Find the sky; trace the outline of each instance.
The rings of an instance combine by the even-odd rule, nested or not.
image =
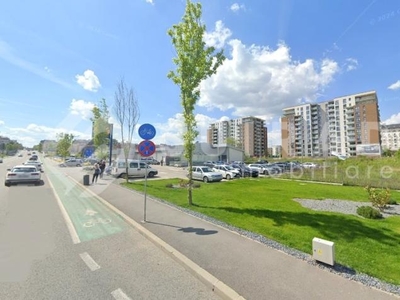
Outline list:
[[[157,132],[152,142],[173,145],[182,144],[182,110],[179,87],[166,77],[168,72],[176,68],[173,62],[176,52],[167,31],[175,24],[179,23],[184,13],[186,0],[121,0],[117,1],[81,0],[58,1],[48,0],[17,0],[0,2],[0,135],[14,139],[30,148],[45,139],[55,140],[58,133],[72,133],[78,139],[91,139],[91,109],[105,99],[111,113],[110,122],[114,124],[114,137],[120,140],[120,127],[113,113],[114,97],[118,82],[123,78],[126,84],[134,89],[140,112],[137,128],[144,123],[152,124]],[[202,20],[207,30],[204,39],[207,45],[223,51],[226,58],[215,74],[202,82],[200,86],[201,96],[194,110],[199,132],[198,141],[206,143],[209,124],[222,120],[253,116],[264,119],[268,130],[268,146],[281,144],[279,123],[283,108],[306,103],[316,103],[347,95],[373,90],[377,91],[381,121],[387,124],[400,123],[400,2],[396,0],[325,0],[202,0]],[[139,143],[141,139],[135,130],[133,142]]]

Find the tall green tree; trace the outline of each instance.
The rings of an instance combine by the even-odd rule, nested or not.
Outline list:
[[[202,7],[200,3],[193,3],[189,0],[187,0],[185,12],[180,23],[174,25],[168,30],[168,34],[171,38],[177,54],[173,61],[176,65],[176,70],[168,73],[168,78],[172,80],[176,85],[180,86],[180,97],[183,110],[183,114],[185,129],[183,134],[184,146],[184,155],[188,162],[189,171],[188,200],[189,204],[192,205],[192,190],[193,180],[192,176],[193,152],[195,148],[194,141],[198,135],[197,126],[194,113],[195,106],[200,97],[200,91],[199,86],[201,82],[216,72],[218,67],[222,64],[225,58],[222,51],[215,53],[215,47],[207,47],[203,39],[206,29],[205,25],[201,22],[202,11]]]
[[[58,155],[64,158],[68,157],[70,154],[70,149],[74,140],[74,135],[72,134],[60,133],[58,134],[57,135],[57,149],[56,147],[57,155]]]
[[[100,102],[98,106],[93,107],[92,111],[93,115],[91,119],[93,126],[93,141],[96,148],[107,145],[109,141],[109,134],[110,126],[108,121],[110,116],[107,104],[105,99],[103,98]]]

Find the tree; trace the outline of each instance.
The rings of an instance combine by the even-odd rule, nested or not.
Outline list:
[[[108,121],[109,119],[109,112],[108,107],[104,98],[100,102],[99,106],[95,106],[92,110],[93,116],[91,119],[93,126],[93,141],[96,148],[105,145],[109,142],[110,126]]]
[[[183,134],[184,146],[184,155],[188,162],[189,177],[188,192],[188,199],[189,205],[192,205],[192,190],[193,180],[192,176],[193,154],[195,147],[194,142],[198,134],[194,111],[195,105],[200,97],[200,93],[199,86],[201,82],[211,75],[216,73],[218,67],[221,65],[225,58],[222,51],[218,52],[214,57],[215,47],[207,47],[203,39],[206,29],[205,25],[201,23],[202,8],[200,3],[193,3],[189,0],[187,0],[185,13],[180,23],[172,26],[168,33],[176,50],[177,56],[173,60],[177,67],[176,71],[170,71],[167,76],[177,85],[180,86],[180,96],[183,109],[183,114],[185,129]]]
[[[140,112],[136,95],[132,87],[128,89],[123,78],[117,83],[117,90],[114,97],[115,102],[114,105],[114,111],[116,118],[119,123],[121,130],[121,142],[124,155],[126,170],[126,174],[128,175],[128,158],[132,145],[133,134],[138,121],[140,116]],[[128,182],[128,177],[126,175],[126,182]]]
[[[61,134],[57,134],[57,149],[56,147],[57,154],[64,158],[70,155],[70,148],[72,144],[74,139],[74,135],[73,134],[59,133]]]

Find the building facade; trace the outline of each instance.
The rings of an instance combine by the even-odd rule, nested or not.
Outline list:
[[[379,109],[377,95],[375,91],[361,93],[335,98],[335,99],[315,104],[310,103],[283,109],[283,115],[281,119],[282,153],[282,157],[300,157],[304,156],[315,157],[324,157],[335,155],[356,156],[359,145],[369,145],[372,147],[380,146],[380,125]]]
[[[381,132],[381,141],[382,149],[385,149],[393,151],[398,151],[400,148],[400,124],[391,124],[389,125],[381,124],[380,130]]]
[[[246,155],[250,156],[261,157],[268,155],[267,130],[265,126],[265,121],[259,118],[253,117],[244,117],[246,118],[241,118],[223,121],[211,124],[207,132],[207,139],[208,143],[214,146],[219,146],[233,143],[236,147],[242,149]]]

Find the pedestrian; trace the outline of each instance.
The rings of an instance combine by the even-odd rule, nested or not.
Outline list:
[[[92,179],[92,183],[93,185],[96,181],[97,184],[97,180],[99,176],[99,175],[101,172],[100,167],[98,163],[97,162],[94,166],[94,171]]]
[[[99,166],[100,170],[100,179],[104,178],[103,177],[104,172],[106,167],[106,163],[105,160],[102,160]]]
[[[164,162],[163,158],[162,158],[160,162],[160,164],[162,167]]]

